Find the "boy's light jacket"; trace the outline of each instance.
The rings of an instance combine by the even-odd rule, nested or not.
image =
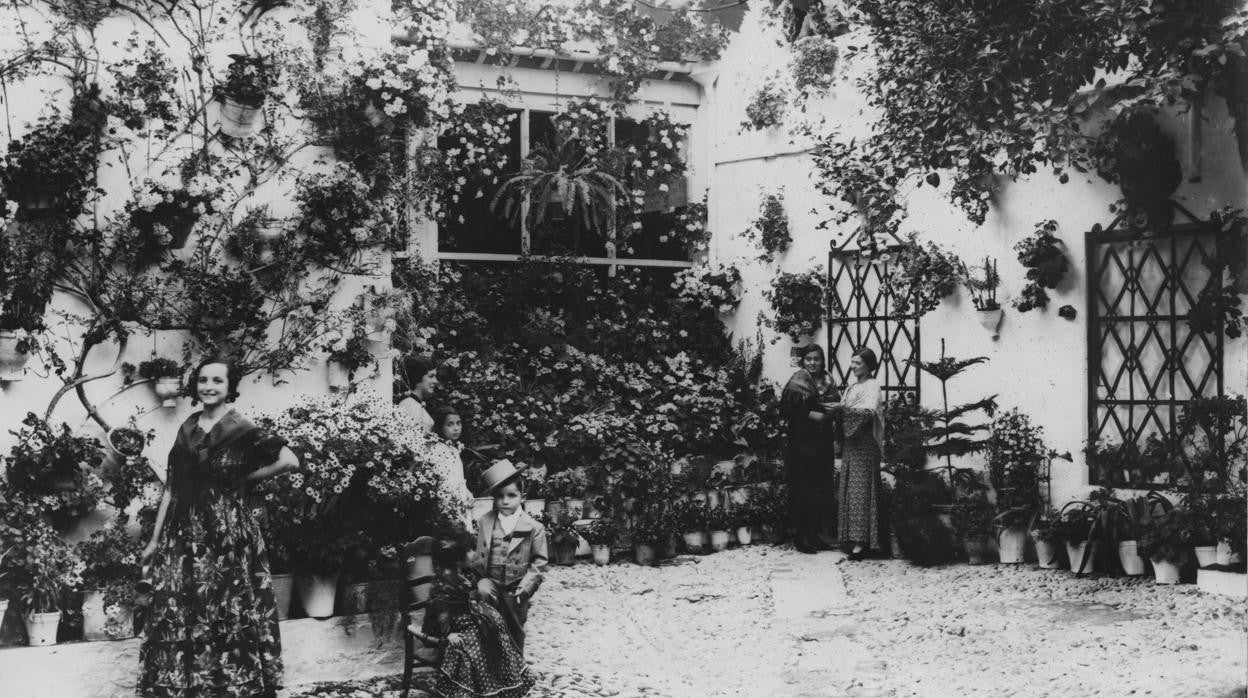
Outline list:
[[[548,561],[547,535],[544,526],[525,512],[521,512],[515,528],[508,540],[504,574],[505,578],[495,580],[510,588],[515,587],[532,596],[543,580],[543,571]],[[488,567],[492,533],[497,520],[496,512],[490,510],[477,521],[477,537],[478,571],[484,576],[491,576]]]

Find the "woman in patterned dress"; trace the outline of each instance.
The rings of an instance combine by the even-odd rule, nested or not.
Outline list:
[[[193,398],[204,406],[181,425],[169,456],[168,473],[150,544],[143,552],[143,561],[149,561],[152,603],[140,652],[141,672],[138,689],[140,696],[189,698],[236,696],[274,696],[281,683],[280,639],[270,571],[261,532],[245,497],[248,486],[298,467],[298,459],[281,438],[266,434],[231,408],[241,375],[231,361],[215,357],[204,360],[192,375]]]
[[[842,541],[853,546],[848,559],[857,561],[879,546],[878,514],[881,450],[884,434],[881,387],[875,376],[878,366],[877,356],[869,349],[860,346],[851,357],[850,369],[855,381],[847,387],[840,402],[827,405],[828,409],[841,414],[844,432],[843,463],[838,496],[838,531]]]
[[[528,694],[535,682],[499,611],[481,598],[472,579],[471,556],[475,554],[476,539],[465,531],[459,530],[442,538],[434,549],[433,560],[437,572],[421,631],[430,642],[436,642],[441,653],[433,692],[443,698],[473,698],[481,696],[496,698],[519,698]]]

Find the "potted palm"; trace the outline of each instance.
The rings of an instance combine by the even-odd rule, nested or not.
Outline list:
[[[609,563],[611,546],[617,541],[619,531],[614,521],[608,516],[603,516],[595,519],[581,530],[581,536],[590,544],[595,565],[603,566]]]
[[[581,229],[591,233],[610,233],[616,205],[630,200],[629,193],[615,172],[605,164],[607,160],[589,154],[581,139],[565,138],[534,149],[524,164],[522,171],[506,180],[492,198],[491,208],[517,225],[522,219],[528,230],[538,233],[547,229],[547,222],[565,217],[574,235],[574,244],[579,247]]]

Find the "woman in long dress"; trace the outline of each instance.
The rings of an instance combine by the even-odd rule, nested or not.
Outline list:
[[[853,545],[849,560],[860,560],[868,553],[879,548],[878,511],[880,480],[881,451],[884,435],[882,390],[878,380],[874,377],[878,367],[877,357],[869,348],[859,348],[853,354],[849,368],[855,380],[846,389],[840,403],[832,403],[828,408],[841,414],[844,434],[842,470],[838,495],[838,531],[842,542]]]
[[[152,537],[141,558],[149,562],[152,603],[140,652],[141,672],[137,693],[152,697],[202,698],[273,696],[281,684],[280,638],[270,570],[260,528],[245,498],[246,487],[298,467],[298,460],[282,439],[265,433],[228,406],[236,396],[240,375],[234,364],[224,359],[208,358],[196,370],[190,383],[194,398],[204,406],[181,425],[169,456],[167,478]]]
[[[796,528],[795,547],[801,552],[809,554],[828,547],[818,536],[820,521],[820,482],[834,467],[834,427],[823,403],[838,397],[826,373],[823,349],[815,344],[811,344],[802,349],[800,357],[801,368],[795,372],[783,389],[781,397],[781,410],[788,422],[788,444],[785,456],[785,468],[790,500],[790,516]]]

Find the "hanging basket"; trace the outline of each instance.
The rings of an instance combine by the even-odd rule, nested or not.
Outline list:
[[[0,330],[0,381],[18,381],[23,379],[29,354],[19,349],[23,342],[23,338],[18,336],[14,331]]]
[[[164,376],[156,379],[153,385],[153,389],[157,398],[162,401],[162,407],[175,407],[177,404],[177,398],[181,392],[182,387],[180,378],[175,376]]]
[[[220,99],[219,122],[220,131],[227,136],[234,138],[244,138],[253,134],[259,121],[260,105],[253,106],[241,103],[226,95]]]

